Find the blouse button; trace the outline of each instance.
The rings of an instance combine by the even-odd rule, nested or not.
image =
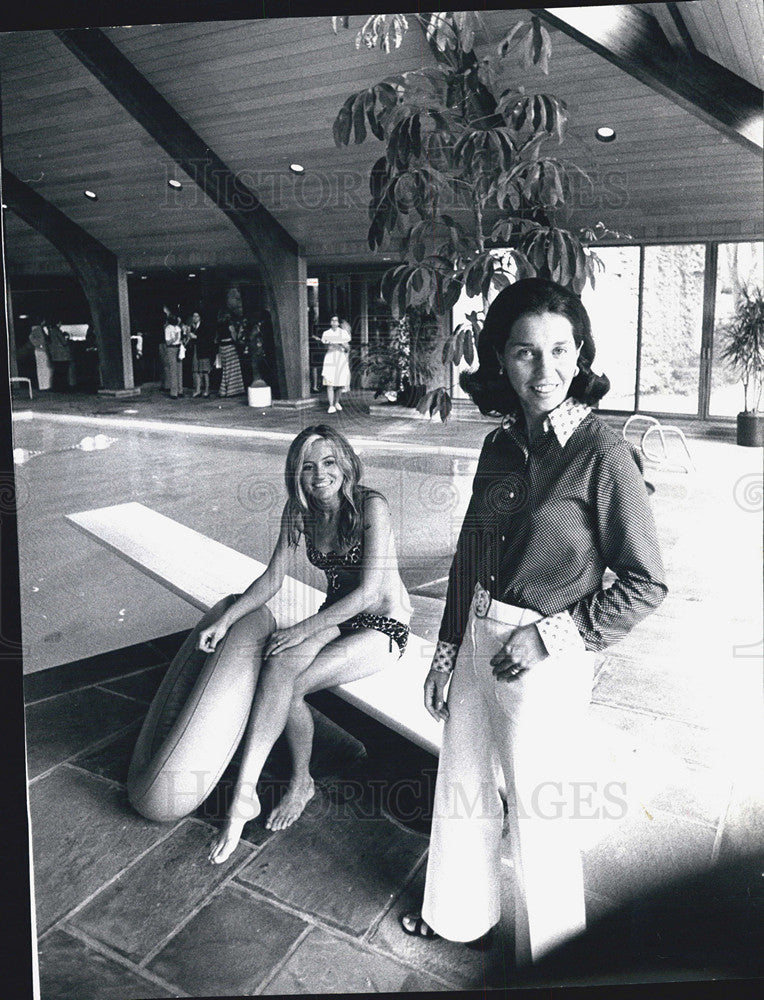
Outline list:
[[[502,535],[501,537],[501,541],[504,542],[505,540],[505,535]]]
[[[491,574],[490,579],[493,582],[495,582],[495,576]]]

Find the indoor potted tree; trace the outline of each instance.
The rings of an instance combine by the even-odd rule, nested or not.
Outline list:
[[[437,321],[431,313],[409,308],[394,325],[388,341],[371,348],[362,366],[365,374],[371,377],[376,397],[384,395],[404,406],[416,406],[426,394],[428,381],[432,376],[432,369],[429,363],[429,356],[433,348],[437,334]]]
[[[744,286],[740,292],[735,311],[729,323],[723,328],[726,339],[720,356],[741,379],[744,395],[744,410],[737,415],[737,441],[738,445],[758,447],[764,446],[764,414],[760,410],[764,383],[764,299],[761,288]]]
[[[509,54],[518,53],[522,66],[536,65],[546,72],[551,49],[550,36],[537,16],[512,26],[494,54],[477,55],[476,42],[483,28],[478,12],[371,15],[358,32],[356,46],[397,48],[413,20],[425,37],[436,64],[389,77],[348,97],[333,124],[336,145],[365,142],[368,129],[387,149],[371,168],[368,244],[375,251],[391,240],[402,263],[388,270],[381,291],[396,319],[412,307],[442,314],[449,312],[463,292],[482,298],[483,314],[493,293],[519,277],[536,275],[553,279],[579,293],[601,263],[586,245],[605,233],[604,226],[572,231],[564,227],[564,213],[574,179],[589,180],[581,169],[546,153],[549,143],[561,143],[567,115],[565,103],[551,94],[530,93],[506,76]],[[444,344],[443,364],[474,358],[477,323],[459,326]],[[427,393],[418,408],[446,419],[452,405],[448,391],[442,386]],[[348,18],[334,18],[334,27],[348,26]]]

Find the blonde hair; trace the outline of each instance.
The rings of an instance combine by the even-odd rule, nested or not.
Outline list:
[[[285,468],[285,480],[288,497],[287,506],[287,535],[289,544],[296,547],[302,533],[312,532],[312,524],[315,518],[316,507],[311,498],[305,494],[301,480],[302,468],[308,451],[316,441],[325,440],[332,448],[335,459],[343,477],[340,492],[340,512],[338,522],[338,536],[341,550],[346,551],[360,540],[363,529],[361,511],[365,499],[370,495],[381,495],[360,485],[362,470],[360,460],[350,444],[342,434],[329,425],[317,425],[304,428],[291,443],[287,456]]]

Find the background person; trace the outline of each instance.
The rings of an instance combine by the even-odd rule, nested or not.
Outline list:
[[[339,397],[343,388],[347,388],[350,383],[349,354],[349,346],[352,337],[346,324],[341,326],[339,317],[335,315],[330,318],[330,328],[322,334],[321,341],[327,348],[322,367],[322,380],[327,389],[328,403],[328,412],[333,413],[338,410],[342,410]]]
[[[217,353],[220,359],[221,375],[221,380],[218,392],[220,397],[225,397],[237,395],[244,393],[245,389],[238,348],[239,336],[239,324],[233,315],[223,312],[219,318],[216,339]]]
[[[55,391],[64,392],[70,390],[70,373],[72,365],[72,353],[68,337],[61,328],[58,319],[48,327],[48,345],[53,370],[52,387]]]
[[[193,383],[193,397],[202,396],[209,397],[209,383],[212,361],[214,354],[214,339],[206,324],[202,323],[200,313],[196,311],[189,317],[187,340],[191,355],[191,359]]]
[[[183,344],[183,334],[180,317],[168,311],[164,327],[165,360],[167,373],[169,393],[172,400],[183,396],[182,375],[182,365],[181,348]]]
[[[591,372],[595,350],[588,316],[578,297],[555,283],[535,278],[518,281],[501,292],[490,306],[478,345],[479,368],[461,381],[482,413],[503,414],[502,424],[485,439],[451,570],[439,640],[424,690],[426,710],[444,722],[422,914],[404,914],[401,921],[405,933],[464,942],[479,941],[499,921],[504,787],[515,880],[515,947],[518,966],[527,965],[585,929],[584,887],[573,776],[593,680],[593,653],[616,641],[659,605],[667,590],[646,486],[632,449],[590,409],[609,390],[608,380]],[[615,572],[615,583],[603,588],[604,569]],[[558,793],[552,805],[540,793],[551,787]]]
[[[42,391],[47,391],[51,389],[53,370],[50,354],[48,329],[46,319],[42,317],[32,326],[28,339],[34,349],[34,352],[38,389]]]
[[[265,824],[272,830],[284,829],[298,818],[315,791],[309,768],[313,735],[313,719],[303,697],[309,693],[369,675],[396,661],[407,643],[410,604],[399,574],[389,508],[381,494],[360,485],[361,463],[345,437],[324,424],[304,429],[289,446],[285,474],[288,498],[281,517],[280,533],[267,569],[242,595],[225,598],[205,616],[177,654],[150,708],[135,749],[128,778],[128,793],[135,808],[150,819],[174,820],[194,810],[214,787],[246,729],[242,760],[227,821],[208,854],[213,864],[225,862],[236,846],[245,823],[261,812],[255,785],[276,738],[285,730],[293,761],[293,775],[288,790]],[[327,574],[327,598],[317,613],[289,628],[278,629],[266,604],[278,591],[284,580],[289,553],[303,536],[309,560]]]

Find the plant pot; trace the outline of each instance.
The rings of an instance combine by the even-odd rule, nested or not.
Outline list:
[[[426,386],[417,384],[412,386],[407,385],[403,391],[398,394],[398,403],[406,407],[416,407],[421,400],[426,394],[427,391]]]
[[[744,411],[737,414],[737,444],[742,446],[755,447],[760,447],[764,446],[764,413],[752,411]]]
[[[249,407],[262,408],[271,406],[272,400],[270,387],[263,380],[258,380],[248,387],[247,391],[248,403]]]

